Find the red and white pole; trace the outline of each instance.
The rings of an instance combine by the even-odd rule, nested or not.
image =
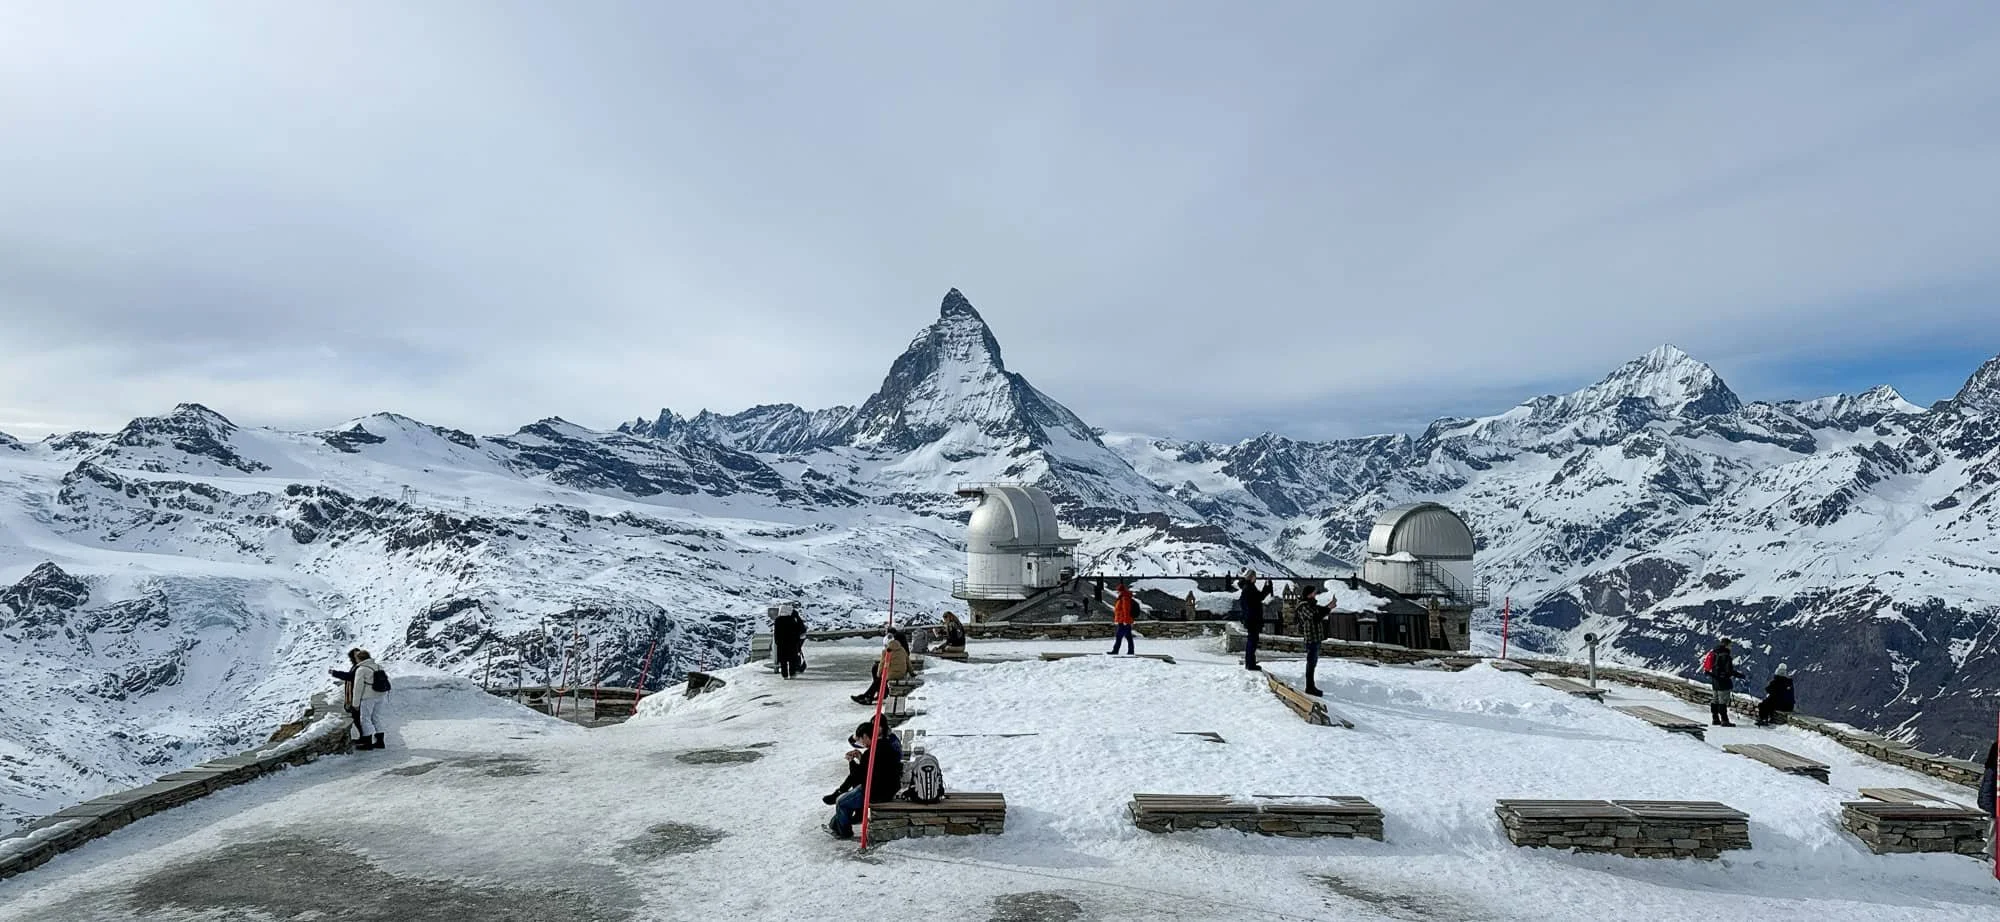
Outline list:
[[[1510,632],[1511,614],[1511,597],[1503,597],[1503,623],[1502,646],[1500,658],[1504,660],[1507,656]]]

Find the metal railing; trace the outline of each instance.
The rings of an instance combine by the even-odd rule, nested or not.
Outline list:
[[[1458,603],[1477,607],[1490,604],[1490,591],[1484,582],[1475,587],[1468,587],[1459,582],[1448,570],[1435,561],[1422,561],[1417,569],[1419,595],[1438,595]]]
[[[1024,599],[1039,590],[1017,584],[1005,584],[973,583],[966,579],[953,579],[951,586],[951,596],[960,599]]]

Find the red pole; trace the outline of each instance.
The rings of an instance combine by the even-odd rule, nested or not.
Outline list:
[[[863,851],[868,847],[869,825],[872,814],[872,788],[875,759],[879,748],[883,723],[882,715],[887,696],[886,689],[890,652],[887,646],[893,640],[885,640],[885,647],[877,673],[878,679],[875,691],[875,709],[871,729],[871,739],[864,782],[864,799],[859,846]],[[893,632],[894,622],[895,573],[892,567],[890,574],[889,607],[887,629]]]
[[[649,644],[649,649],[642,666],[642,672],[639,678],[632,704],[632,708],[629,714],[636,714],[636,709],[640,699],[644,694],[643,687],[650,670],[650,664],[657,642],[657,638]]]
[[[1996,834],[1995,830],[2000,830],[2000,819],[1989,818],[1992,825],[1989,831],[1989,850],[1994,854],[1994,875],[1996,880],[2000,880],[2000,834]],[[1996,740],[2000,740],[2000,719],[1996,719]],[[1996,808],[1996,816],[2000,816],[2000,808]]]
[[[1507,656],[1511,616],[1511,597],[1503,597],[1503,627],[1502,648],[1500,658],[1504,660]]]

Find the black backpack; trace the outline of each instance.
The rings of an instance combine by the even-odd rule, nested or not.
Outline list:
[[[385,671],[381,668],[378,665],[373,672],[372,682],[373,690],[377,692],[388,692],[392,690],[391,682]]]

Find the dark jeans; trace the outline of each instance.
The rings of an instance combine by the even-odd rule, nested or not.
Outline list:
[[[880,673],[881,665],[878,660],[871,668],[871,682],[869,687],[861,696],[868,702],[873,704],[880,686]]]
[[[1768,701],[1759,702],[1756,720],[1760,723],[1769,723],[1773,721],[1780,712]]]
[[[1305,642],[1305,672],[1307,688],[1316,688],[1315,672],[1320,653],[1321,642],[1317,640]]]
[[[1124,624],[1119,624],[1115,626],[1113,642],[1111,653],[1116,654],[1122,642],[1128,654],[1135,654],[1136,652],[1132,625]]]
[[[1261,623],[1246,624],[1245,661],[1245,667],[1253,667],[1257,665],[1256,652],[1258,641],[1262,627]]]
[[[866,785],[855,787],[835,801],[836,810],[831,827],[842,836],[852,835],[854,824],[858,821],[866,795]]]

